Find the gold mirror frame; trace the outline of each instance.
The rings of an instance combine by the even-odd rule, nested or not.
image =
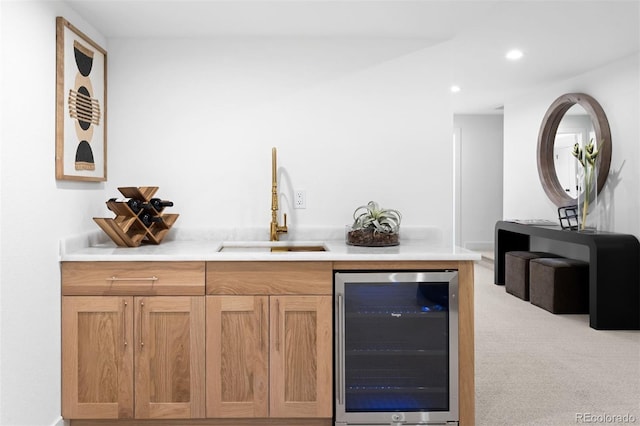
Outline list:
[[[598,102],[591,96],[581,93],[569,93],[561,96],[554,101],[547,111],[543,119],[538,137],[537,154],[537,164],[539,177],[544,190],[548,197],[556,206],[560,207],[577,204],[577,200],[569,196],[561,186],[555,170],[554,157],[554,150],[555,138],[559,124],[569,108],[577,104],[581,105],[587,112],[591,118],[598,147],[600,151],[597,163],[597,190],[599,194],[607,179],[610,167],[612,149],[610,127],[604,111]]]

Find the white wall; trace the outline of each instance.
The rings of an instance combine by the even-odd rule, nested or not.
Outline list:
[[[2,197],[2,165],[3,151],[2,147],[3,135],[2,130],[4,127],[4,121],[3,117],[4,103],[0,101],[0,241],[3,241],[2,234],[2,210],[3,206]],[[0,242],[0,309],[2,308],[2,260],[2,245]],[[2,316],[0,313],[0,378],[2,377]],[[0,88],[4,89],[4,79],[3,75],[4,71],[4,62],[0,60]],[[2,422],[1,418],[3,410],[2,409],[3,404],[2,399],[2,380],[0,379],[0,425]],[[3,31],[0,30],[0,58],[2,58],[4,46],[3,41]],[[2,17],[2,2],[0,2],[0,24],[3,22]]]
[[[55,181],[55,16],[62,15],[99,43],[107,47],[104,39],[63,4],[56,2],[20,2],[2,1],[1,5],[2,115],[0,154],[0,232],[1,236],[0,289],[1,346],[0,359],[0,424],[9,426],[34,425],[53,425],[60,418],[60,282],[58,258],[58,240],[64,237],[95,229],[92,217],[101,212],[105,197],[104,184],[61,182]]]
[[[4,127],[4,103],[0,101],[0,241],[3,241],[2,236],[2,162],[3,154],[2,143],[4,137],[2,130]],[[0,310],[2,308],[2,257],[2,245],[0,242]],[[0,377],[2,377],[2,315],[0,312]],[[0,61],[0,88],[4,89],[4,61]],[[0,424],[2,424],[2,379],[0,379]],[[4,49],[4,44],[2,40],[3,33],[0,29],[0,58],[3,57],[2,53]],[[2,24],[2,2],[0,2],[0,24]]]
[[[638,219],[640,186],[639,166],[640,162],[640,129],[638,119],[640,114],[639,97],[640,89],[639,56],[635,55],[593,71],[539,90],[527,96],[506,103],[504,119],[504,218],[541,218],[557,220],[557,208],[546,196],[542,188],[537,174],[536,151],[539,127],[547,109],[555,99],[565,93],[582,92],[593,96],[602,106],[609,121],[612,135],[612,158],[609,178],[598,199],[602,229],[615,232],[628,233],[640,237],[640,223]]]
[[[113,215],[103,206],[106,199],[117,194],[117,186],[160,185],[159,195],[176,201],[173,211],[180,213],[178,228],[260,227],[266,233],[270,215],[270,147],[278,146],[283,207],[290,212],[292,234],[301,227],[338,227],[351,222],[352,209],[373,199],[403,212],[405,226],[438,226],[445,235],[452,235],[451,114],[446,73],[440,70],[440,61],[428,58],[420,40],[111,40],[107,41],[61,2],[2,2],[2,138],[0,158],[1,310],[2,343],[0,361],[0,425],[52,425],[60,419],[60,295],[58,241],[64,237],[98,229],[91,217]],[[55,181],[55,16],[62,15],[108,50],[108,183]],[[307,210],[289,210],[286,202],[295,188],[307,190]]]
[[[173,211],[180,213],[177,227],[259,227],[267,239],[270,216],[271,147],[277,146],[282,209],[289,212],[290,234],[305,227],[340,227],[351,222],[353,209],[372,200],[402,212],[405,226],[433,226],[444,230],[448,242],[452,231],[451,205],[452,195],[451,149],[452,113],[449,105],[448,76],[439,60],[432,58],[419,40],[279,39],[114,39],[110,40],[109,111],[110,191],[119,186],[160,185],[159,196],[175,200]],[[290,209],[293,190],[306,190],[307,210]]]
[[[494,243],[494,231],[495,223],[502,218],[503,178],[502,174],[503,154],[503,115],[454,115],[454,127],[460,129],[461,144],[460,161],[460,227],[459,232],[461,246],[479,250],[492,248]]]

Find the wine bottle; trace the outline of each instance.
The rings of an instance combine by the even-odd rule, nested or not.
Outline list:
[[[153,214],[146,212],[144,212],[139,215],[139,217],[143,224],[147,227],[149,227],[155,223],[159,223],[163,222],[163,221],[162,217],[153,215]]]
[[[138,214],[144,207],[144,202],[141,200],[133,198],[112,198],[107,201],[109,202],[127,204],[134,214]],[[109,208],[108,204],[107,205]]]
[[[166,200],[162,200],[158,198],[153,198],[149,200],[149,203],[157,212],[161,212],[165,207],[170,207],[174,205],[175,204],[171,201]]]

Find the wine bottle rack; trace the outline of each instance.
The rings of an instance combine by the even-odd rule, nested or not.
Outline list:
[[[108,236],[114,241],[116,245],[123,247],[137,247],[143,244],[159,244],[169,231],[177,219],[180,214],[170,214],[156,211],[152,206],[147,211],[162,218],[162,222],[155,222],[148,226],[146,226],[135,212],[125,203],[121,203],[110,201],[106,201],[107,207],[116,214],[116,218],[92,218]],[[127,198],[133,198],[148,202],[154,196],[159,187],[148,187],[120,187],[118,189],[123,196]]]

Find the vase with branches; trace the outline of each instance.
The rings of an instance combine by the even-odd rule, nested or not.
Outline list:
[[[579,187],[578,190],[578,208],[579,230],[583,231],[592,227],[597,228],[597,218],[594,219],[595,223],[591,225],[587,223],[589,218],[589,210],[595,211],[597,207],[597,168],[596,164],[600,150],[594,140],[590,139],[589,143],[582,148],[578,142],[574,146],[572,154],[578,162],[578,172],[577,174]],[[594,213],[591,217],[598,215]]]

